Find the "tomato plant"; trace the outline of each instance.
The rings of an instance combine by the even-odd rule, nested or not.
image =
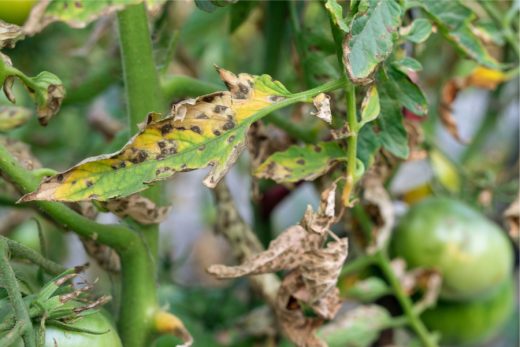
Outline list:
[[[433,309],[455,318],[455,310],[442,311],[445,305],[478,305],[494,295],[517,273],[511,239],[518,241],[518,151],[518,118],[510,115],[518,101],[518,5],[507,2],[447,0],[356,0],[292,1],[198,0],[191,2],[156,0],[99,0],[21,1],[0,2],[0,133],[0,345],[22,344],[31,347],[52,343],[141,347],[167,344],[241,346],[263,345],[332,346],[356,345],[361,347],[389,345],[439,347],[434,329],[450,342],[452,332],[437,324]],[[344,299],[357,301],[354,310]],[[106,316],[97,313],[105,303]],[[478,309],[465,314],[477,317]],[[50,230],[61,233],[56,240]]]

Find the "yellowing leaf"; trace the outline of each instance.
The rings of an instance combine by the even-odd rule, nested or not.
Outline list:
[[[225,174],[245,147],[246,133],[253,122],[267,114],[267,107],[277,103],[281,106],[303,100],[303,97],[283,102],[288,92],[279,82],[274,82],[267,76],[254,76],[246,74],[235,75],[229,71],[218,69],[221,77],[230,91],[218,92],[175,104],[169,116],[159,121],[156,116],[150,117],[142,130],[137,134],[118,152],[87,159],[67,171],[43,180],[38,190],[23,197],[21,201],[42,200],[75,201],[93,199],[102,201],[113,198],[123,197],[145,189],[151,183],[171,177],[175,172],[186,171],[212,166],[211,170],[204,182],[208,187],[214,187]]]
[[[316,107],[317,111],[314,115],[330,124],[331,124],[332,120],[332,117],[330,105],[330,97],[323,93],[319,93],[313,100],[314,106]]]
[[[8,106],[0,106],[0,132],[4,132],[18,127],[24,124],[30,117],[32,113],[30,110],[24,107]]]
[[[346,152],[338,142],[321,142],[314,145],[309,145],[301,146],[295,145],[290,147],[285,151],[276,153],[272,155],[258,167],[254,175],[261,178],[268,178],[280,183],[283,182],[296,182],[302,180],[313,180],[329,171],[336,163],[346,160]]]
[[[375,120],[379,116],[380,110],[379,95],[376,86],[372,85],[368,90],[364,99],[361,106],[361,119],[360,126],[361,126],[369,122]]]
[[[454,165],[442,154],[438,151],[434,150],[430,152],[430,158],[432,167],[434,171],[436,177],[443,186],[452,193],[459,193],[461,184],[459,175]]]

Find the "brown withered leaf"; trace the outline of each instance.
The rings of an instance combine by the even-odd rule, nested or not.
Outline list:
[[[231,278],[240,276],[285,270],[290,271],[284,278],[277,294],[275,310],[279,321],[285,334],[298,346],[325,346],[324,342],[319,339],[315,334],[316,329],[322,324],[325,319],[333,319],[340,306],[339,292],[336,287],[337,279],[342,266],[347,256],[348,243],[346,238],[340,239],[328,229],[335,219],[335,184],[330,188],[324,191],[319,209],[316,214],[310,208],[306,213],[300,224],[290,227],[271,242],[268,249],[245,260],[241,265],[235,266],[213,265],[208,268],[208,272],[220,278]],[[299,302],[306,304],[312,308],[318,317],[314,318],[305,317]],[[330,235],[334,241],[326,243],[326,239]]]
[[[88,255],[92,257],[101,268],[109,272],[116,273],[120,272],[121,268],[121,264],[120,259],[117,253],[111,248],[105,245],[101,244],[94,240],[85,238],[81,238],[82,243],[84,248]]]
[[[236,207],[225,181],[221,181],[213,191],[215,195],[217,210],[217,220],[215,226],[215,232],[225,237],[229,243],[236,259],[242,262],[263,251],[262,245],[251,228],[241,217]],[[275,274],[263,274],[250,277],[250,281],[253,288],[273,307],[275,306],[276,294],[281,283]]]
[[[102,203],[107,209],[121,218],[129,217],[141,224],[157,224],[162,222],[167,216],[170,210],[170,207],[163,206],[163,207],[158,206],[152,201],[145,197],[138,194],[134,194],[125,198],[119,199],[113,199]]]
[[[374,228],[372,232],[370,243],[367,248],[368,254],[373,254],[382,248],[387,242],[391,234],[392,229],[395,223],[395,218],[394,211],[391,199],[388,193],[384,187],[383,182],[380,177],[374,171],[370,171],[365,177],[363,181],[364,190],[362,202],[374,222]]]
[[[8,48],[13,48],[18,40],[23,39],[24,35],[22,31],[22,28],[16,25],[0,20],[0,49],[7,47]]]
[[[447,82],[444,86],[442,90],[441,97],[441,103],[439,113],[441,122],[449,133],[459,142],[463,144],[467,142],[462,138],[458,130],[457,124],[452,113],[453,112],[452,105],[461,89],[461,80],[454,79]]]
[[[332,120],[332,117],[330,103],[330,96],[327,95],[323,93],[319,94],[313,98],[313,103],[317,111],[312,114],[319,118],[323,120],[329,124],[331,124]]]
[[[41,168],[42,166],[38,159],[31,153],[30,147],[26,144],[17,140],[8,137],[0,136],[0,144],[6,148],[17,160],[25,169],[32,171],[32,170]]]
[[[517,198],[505,211],[503,215],[505,219],[508,226],[508,231],[511,238],[517,242],[520,238],[520,229],[519,225],[520,207],[519,198]]]

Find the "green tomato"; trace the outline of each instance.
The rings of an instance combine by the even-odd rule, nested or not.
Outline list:
[[[440,301],[435,308],[427,310],[422,314],[421,318],[427,327],[432,331],[438,331],[441,335],[441,343],[454,346],[461,346],[472,345],[478,343],[483,343],[496,336],[500,332],[507,320],[511,315],[515,306],[514,286],[512,278],[501,285],[496,292],[489,296],[482,299],[468,302],[454,302]]]
[[[63,328],[50,325],[46,325],[44,347],[54,347],[58,346],[69,347],[122,347],[122,344],[114,326],[106,315],[100,312],[87,315],[70,324],[75,328],[84,329],[95,332],[106,332],[101,334],[94,334],[67,330]],[[20,338],[12,347],[22,347],[23,343]],[[35,326],[35,329],[39,328]]]
[[[36,0],[2,0],[0,3],[0,19],[13,24],[19,25],[23,25],[28,17],[31,10],[33,6],[36,2]]]
[[[393,257],[402,257],[410,267],[421,267],[436,268],[443,275],[443,284],[441,292],[441,298],[456,300],[468,300],[488,294],[511,275],[513,262],[513,254],[511,244],[501,229],[478,212],[458,201],[446,198],[430,198],[411,207],[409,211],[400,221],[392,238],[390,248]]]

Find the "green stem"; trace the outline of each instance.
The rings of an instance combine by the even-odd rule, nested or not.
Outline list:
[[[344,34],[336,27],[331,17],[330,19],[330,27],[335,42],[337,58],[345,81],[344,86],[346,100],[347,122],[349,130],[349,136],[347,140],[347,159],[346,180],[342,195],[342,201],[345,206],[351,206],[351,197],[356,181],[357,159],[357,144],[359,128],[359,124],[357,116],[356,93],[355,86],[348,78],[345,67],[343,63],[343,46],[342,46]],[[349,16],[355,13],[349,12]]]
[[[63,273],[66,269],[65,267],[48,259],[44,257],[39,253],[15,241],[0,235],[0,240],[6,243],[11,253],[14,258],[22,258],[30,261],[33,263],[38,265],[51,275],[57,275]]]
[[[29,314],[28,310],[22,297],[18,283],[13,270],[9,263],[9,249],[5,238],[0,238],[0,276],[3,280],[3,285],[7,291],[10,302],[14,310],[17,324],[23,324],[22,329],[22,337],[25,347],[34,347],[36,342],[35,334]]]
[[[428,331],[418,316],[413,307],[412,301],[410,299],[404,291],[398,279],[390,266],[390,261],[384,251],[380,251],[375,254],[377,263],[383,274],[385,276],[393,290],[394,294],[401,306],[405,315],[408,319],[409,326],[413,329],[425,347],[437,347],[437,343],[433,340],[432,336]]]
[[[149,345],[149,340],[153,333],[153,316],[158,307],[156,279],[159,237],[159,225],[151,225],[147,226],[139,225],[140,241],[126,251],[121,253],[122,275],[122,305],[120,314],[119,329],[123,344],[130,347],[141,347]],[[131,133],[135,133],[138,129],[138,124],[142,122],[149,112],[162,112],[166,108],[153,56],[152,47],[148,25],[147,13],[143,4],[129,6],[118,14],[118,23],[121,53],[128,110],[128,120]],[[159,204],[163,201],[162,187],[159,183],[142,194]]]

